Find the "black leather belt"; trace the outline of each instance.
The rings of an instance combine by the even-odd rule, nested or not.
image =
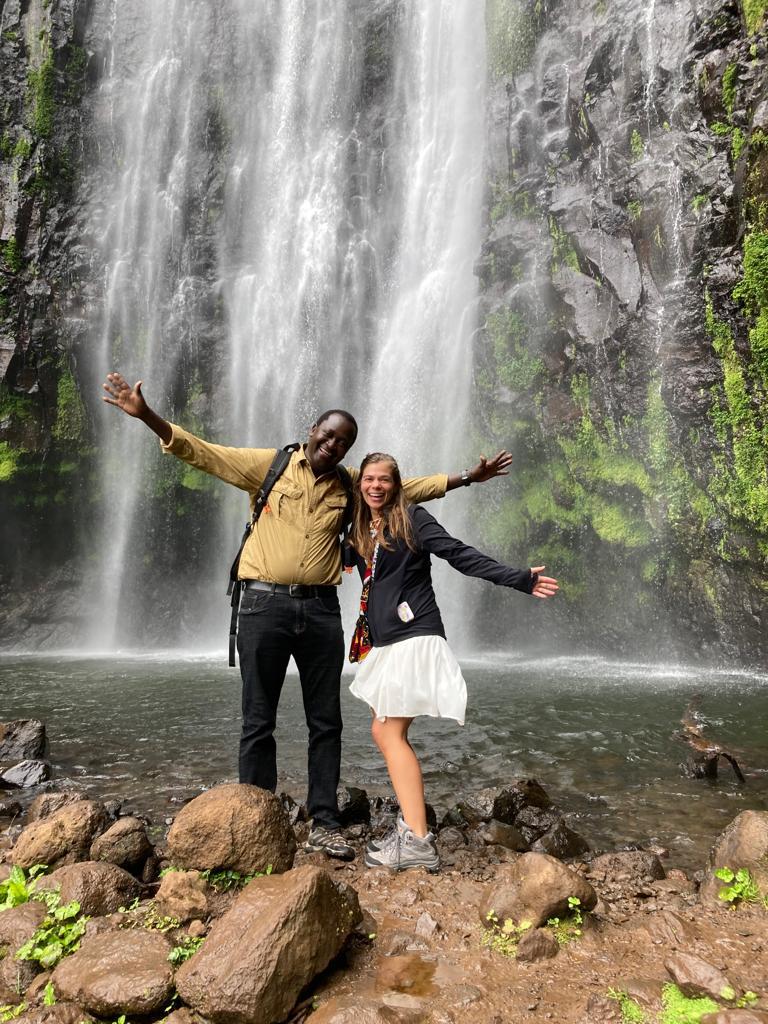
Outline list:
[[[311,585],[293,584],[289,585],[258,580],[243,580],[242,583],[245,589],[287,596],[298,599],[307,599],[322,596],[329,596],[337,593],[337,587],[333,585]]]

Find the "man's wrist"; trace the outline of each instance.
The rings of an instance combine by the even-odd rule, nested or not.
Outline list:
[[[468,487],[473,483],[470,471],[467,469],[462,470],[460,475],[461,481],[462,486]]]

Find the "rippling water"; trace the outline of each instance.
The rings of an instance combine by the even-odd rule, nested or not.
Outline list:
[[[701,867],[712,838],[741,810],[768,808],[768,675],[608,662],[598,659],[499,660],[464,661],[469,690],[468,722],[463,729],[448,721],[419,719],[412,729],[414,744],[422,756],[428,798],[440,811],[485,786],[499,786],[518,775],[536,776],[568,815],[572,823],[596,848],[626,842],[658,842],[672,849],[672,862],[688,868]],[[117,798],[161,824],[182,800],[207,785],[235,780],[240,688],[238,671],[227,668],[222,657],[179,658],[172,655],[141,658],[116,656],[105,659],[6,657],[0,661],[0,719],[38,717],[46,721],[56,779],[74,779],[88,792],[103,798]],[[680,769],[688,748],[675,736],[683,711],[695,693],[703,694],[702,710],[709,735],[736,752],[748,781],[741,787],[726,764],[716,783],[685,778]],[[364,786],[370,794],[389,792],[384,764],[370,741],[368,710],[343,687],[345,726],[342,782]],[[302,799],[305,785],[306,739],[298,678],[290,674],[283,690],[277,736],[281,788]]]

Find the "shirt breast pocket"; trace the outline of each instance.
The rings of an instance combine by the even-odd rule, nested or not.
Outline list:
[[[275,515],[281,522],[291,526],[299,525],[303,518],[303,493],[301,489],[287,480],[277,480],[274,485],[268,499],[269,514]]]
[[[347,501],[345,495],[329,495],[323,501],[319,510],[319,528],[324,531],[338,533],[341,528],[343,514],[346,508]]]

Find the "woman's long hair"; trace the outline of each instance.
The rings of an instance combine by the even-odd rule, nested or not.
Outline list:
[[[354,549],[367,561],[371,560],[376,541],[385,549],[391,550],[391,541],[403,540],[411,550],[416,550],[413,532],[408,511],[408,502],[402,487],[402,481],[398,465],[394,457],[386,453],[374,452],[366,455],[360,466],[360,473],[355,488],[355,504],[351,538]],[[375,535],[371,535],[372,512],[362,497],[361,483],[364,472],[369,465],[382,462],[390,465],[395,487],[388,503],[381,511],[381,523]]]

